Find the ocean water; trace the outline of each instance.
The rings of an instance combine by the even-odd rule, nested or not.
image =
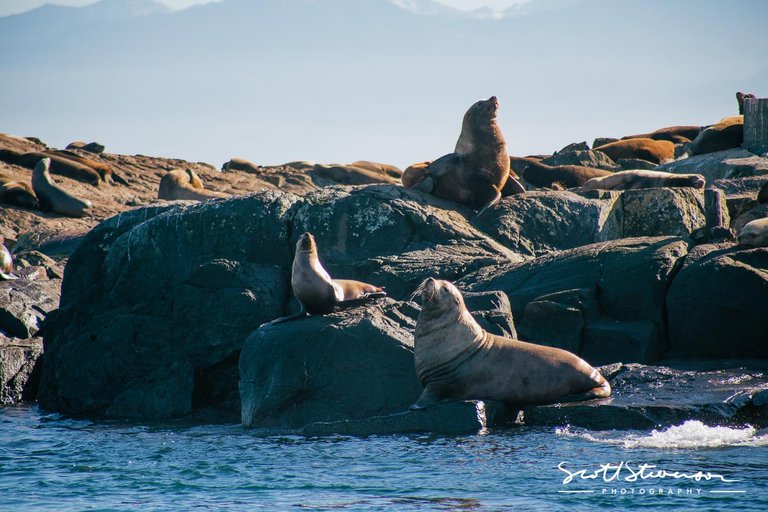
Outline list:
[[[376,511],[466,510],[481,511],[512,510],[570,511],[604,509],[768,511],[768,433],[749,428],[708,427],[695,421],[657,431],[612,431],[596,432],[564,426],[556,428],[525,427],[458,436],[420,434],[361,437],[338,436],[308,437],[281,435],[264,436],[237,425],[192,425],[176,422],[150,424],[72,419],[43,411],[33,404],[0,409],[0,511],[58,511],[323,510]]]

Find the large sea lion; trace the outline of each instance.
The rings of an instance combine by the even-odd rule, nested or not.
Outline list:
[[[688,187],[702,189],[705,185],[705,180],[703,176],[696,174],[677,174],[658,171],[642,170],[629,170],[613,173],[608,176],[593,178],[582,185],[582,190],[627,190],[649,188],[678,187]]]
[[[82,217],[86,215],[87,211],[92,208],[92,204],[88,199],[83,200],[76,198],[56,185],[52,180],[49,171],[51,163],[51,159],[46,157],[41,159],[35,167],[32,174],[31,185],[39,201],[41,209],[74,217]]]
[[[99,143],[95,142],[86,143],[83,141],[75,141],[67,145],[66,149],[77,149],[86,151],[97,154],[102,154],[105,150],[105,146]]]
[[[449,282],[429,278],[420,285],[422,307],[415,329],[414,353],[416,373],[425,389],[412,408],[422,408],[439,402],[451,400],[497,400],[513,405],[550,403],[610,396],[611,386],[600,373],[579,357],[565,350],[533,344],[493,335],[482,329],[466,308],[461,292]]]
[[[655,140],[665,140],[677,144],[690,142],[699,134],[702,129],[702,126],[685,125],[687,126],[675,126],[662,128],[649,133],[643,134],[625,136],[620,140],[624,140],[640,138],[647,138]]]
[[[32,169],[34,169],[40,160],[48,157],[50,161],[50,172],[59,175],[67,177],[93,185],[98,186],[102,179],[100,174],[92,168],[79,162],[73,160],[62,156],[56,152],[49,154],[45,152],[28,152],[24,153],[7,149],[0,149],[0,161]]]
[[[743,141],[743,115],[726,117],[722,119],[717,123],[706,128],[692,141],[687,150],[688,155],[692,156],[726,150],[740,147]]]
[[[397,167],[389,164],[364,160],[358,160],[347,165],[358,168],[385,175],[395,180],[400,180],[404,172]]]
[[[583,166],[571,165],[550,166],[539,162],[531,161],[523,172],[522,177],[526,182],[536,187],[545,188],[552,188],[557,184],[565,188],[571,188],[581,186],[592,178],[613,175],[611,171]]]
[[[18,278],[13,273],[14,268],[12,255],[4,244],[5,238],[0,235],[0,280],[14,280]]]
[[[258,173],[261,169],[261,167],[245,159],[234,157],[227,162],[222,165],[221,170],[222,172],[237,171],[242,171],[250,173]]]
[[[509,176],[510,163],[504,138],[497,124],[496,119],[499,104],[497,98],[494,96],[486,100],[478,101],[470,107],[463,118],[462,129],[453,153],[445,155],[430,163],[427,169],[411,187],[426,191],[438,197],[467,205],[477,210],[479,216],[502,197],[501,192]]]
[[[358,304],[372,298],[384,297],[386,294],[381,287],[354,280],[332,279],[319,260],[317,246],[312,233],[305,232],[299,237],[292,266],[291,284],[294,295],[301,305],[301,310],[296,314],[276,319],[264,325],[270,325],[306,316],[307,314],[318,315],[324,315],[346,307]]]
[[[6,175],[0,174],[0,202],[7,204],[30,209],[39,209],[40,205],[31,186],[24,182],[14,180]]]
[[[737,236],[738,245],[746,247],[768,247],[768,218],[760,218],[747,223],[739,232]]]
[[[380,169],[375,169],[369,166],[358,166],[354,164],[345,165],[343,164],[315,164],[312,171],[313,175],[319,178],[345,185],[360,185],[382,183],[396,184],[400,178],[400,173],[393,176],[387,172]]]
[[[88,158],[82,156],[70,150],[45,150],[44,154],[53,158],[60,158],[72,161],[86,166],[96,171],[105,183],[113,184],[115,181],[127,186],[128,184],[124,179],[115,173],[110,165]]]
[[[203,201],[211,199],[232,197],[228,194],[204,189],[203,183],[194,171],[190,169],[182,170],[176,169],[168,172],[161,178],[158,191],[158,199],[171,200],[194,200]]]
[[[674,159],[674,153],[675,147],[673,143],[665,140],[655,140],[647,138],[635,138],[613,142],[593,148],[594,150],[603,152],[615,162],[621,159],[640,159],[649,161],[658,165]]]

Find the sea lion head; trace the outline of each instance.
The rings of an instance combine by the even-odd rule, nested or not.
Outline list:
[[[33,172],[47,174],[49,173],[49,171],[51,160],[49,157],[45,157],[40,159],[36,165]]]
[[[296,253],[308,253],[312,254],[316,253],[317,249],[316,243],[314,238],[312,234],[308,232],[304,232],[299,238],[296,247]]]
[[[421,315],[426,320],[441,317],[446,317],[457,318],[465,308],[463,297],[457,288],[451,283],[447,281],[428,278],[417,288],[417,292],[421,291],[422,307]]]
[[[761,219],[757,219],[747,223],[737,235],[738,245],[744,247],[764,247],[768,246],[768,218],[763,218]]]
[[[496,96],[492,96],[486,100],[481,100],[472,105],[466,114],[467,118],[496,120],[499,104],[498,100]]]

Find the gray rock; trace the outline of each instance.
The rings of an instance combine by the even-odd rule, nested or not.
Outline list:
[[[590,149],[589,145],[584,140],[583,142],[573,143],[569,144],[558,152],[556,153],[566,153],[574,151],[589,151]]]
[[[657,167],[656,163],[641,159],[619,159],[616,163],[624,170],[653,170]]]
[[[43,347],[41,338],[35,338],[23,340],[14,338],[8,338],[0,334],[0,405],[10,405],[18,403],[24,400],[34,400],[37,389],[37,375],[36,370]]]
[[[655,188],[651,189],[627,190],[622,193],[621,199],[623,219],[621,232],[623,237],[635,237],[668,235],[687,236],[697,229],[706,225],[706,219],[704,209],[704,191],[690,188]]]
[[[746,211],[731,221],[730,225],[734,232],[737,233],[748,223],[754,220],[768,217],[768,203],[758,205]]]
[[[680,174],[701,174],[705,178],[707,185],[711,185],[717,180],[756,176],[768,174],[768,159],[759,157],[742,148],[728,150],[689,157],[658,166],[655,170]]]
[[[742,426],[747,419],[753,426],[760,428],[768,425],[768,411],[757,409],[762,400],[758,390],[764,389],[768,383],[765,368],[738,367],[710,369],[706,366],[693,364],[675,368],[663,366],[652,367],[629,363],[610,379],[613,391],[609,399],[525,407],[524,412],[525,425],[558,426],[567,425],[594,430],[637,429],[662,428],[680,424],[688,420],[698,420],[712,426],[731,425]]]
[[[678,237],[625,239],[590,245],[539,258],[533,261],[506,267],[492,267],[481,270],[461,280],[458,285],[473,291],[502,290],[509,297],[521,340],[569,349],[594,364],[614,362],[656,362],[666,348],[666,292],[682,257],[687,254],[688,244]]]
[[[594,148],[598,148],[598,147],[609,143],[617,141],[621,139],[609,137],[599,137],[594,139],[592,146]]]
[[[621,167],[611,160],[608,156],[601,152],[592,150],[578,150],[558,153],[556,153],[542,161],[542,163],[553,166],[560,165],[578,165],[614,171],[620,171]]]
[[[669,337],[673,354],[690,357],[751,357],[768,358],[768,346],[765,342],[768,329],[768,315],[765,308],[768,303],[768,248],[743,250],[730,244],[717,245],[700,245],[692,250],[681,269],[671,284],[667,298]]]
[[[59,304],[61,280],[30,280],[28,275],[26,279],[21,279],[6,281],[0,281],[0,333],[4,333],[8,336],[23,339],[32,338],[40,329],[43,321],[48,313],[57,308]],[[47,278],[43,271],[42,275]]]

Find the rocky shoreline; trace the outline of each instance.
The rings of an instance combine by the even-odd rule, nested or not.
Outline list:
[[[696,418],[709,423],[768,426],[768,314],[768,249],[737,246],[730,227],[759,208],[756,192],[768,181],[768,158],[735,148],[677,160],[654,169],[704,175],[708,189],[660,188],[619,191],[533,190],[505,198],[478,218],[471,209],[401,186],[391,171],[295,162],[275,167],[248,166],[233,158],[222,172],[212,166],[168,159],[73,151],[108,165],[126,182],[90,184],[55,175],[68,190],[93,202],[92,215],[78,219],[4,204],[0,230],[26,279],[0,282],[0,380],[2,405],[37,399],[44,408],[79,416],[148,420],[194,416],[224,419],[267,431],[288,430],[310,435],[327,433],[468,432],[523,422],[533,425],[571,424],[591,428],[648,428]],[[423,279],[436,276],[453,281],[468,294],[468,307],[488,331],[570,350],[612,375],[615,397],[577,404],[528,407],[521,413],[499,404],[456,403],[406,413],[421,390],[413,366],[413,328],[420,306],[408,297]],[[333,277],[362,280],[386,287],[389,297],[367,306],[258,329],[261,324],[297,309],[289,284],[294,243],[305,230],[315,234],[324,264]],[[201,202],[157,200],[160,179],[171,169],[192,169],[210,190],[233,196]],[[605,162],[605,155],[582,144],[556,152],[557,162]],[[0,135],[0,148],[16,151],[48,151],[40,141]],[[28,179],[29,169],[0,162],[0,172],[16,179]]]

